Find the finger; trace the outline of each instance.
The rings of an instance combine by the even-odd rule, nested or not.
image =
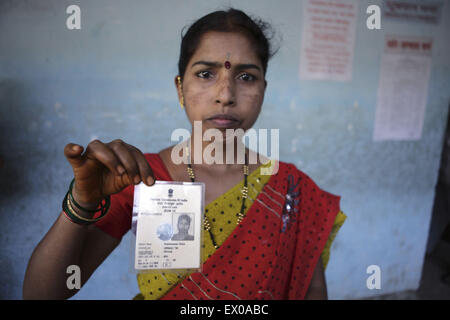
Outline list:
[[[89,144],[87,148],[84,156],[89,159],[93,159],[98,161],[107,167],[110,171],[119,176],[125,173],[125,169],[120,160],[113,151],[105,144],[98,140],[94,140]]]
[[[136,185],[142,180],[139,173],[139,169],[135,159],[130,150],[124,142],[120,140],[116,140],[108,144],[120,161],[124,167],[132,182],[133,180]]]
[[[138,149],[130,145],[128,145],[131,150],[133,154],[139,169],[140,175],[143,182],[149,186],[151,186],[155,183],[155,179],[153,171],[151,167],[142,152]]]
[[[76,144],[70,143],[65,146],[64,150],[64,154],[70,164],[74,169],[80,167],[84,164],[85,160],[81,156],[84,149],[82,146]]]

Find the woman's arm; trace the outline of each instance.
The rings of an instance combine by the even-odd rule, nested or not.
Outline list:
[[[327,294],[327,290],[322,258],[319,258],[318,262],[315,269],[311,280],[310,285],[305,297],[305,300],[328,300]]]
[[[67,285],[67,278],[72,275],[67,273],[67,268],[72,265],[78,266],[80,270],[80,285],[84,284],[95,270],[121,241],[108,235],[93,225],[80,225],[71,221],[61,213],[54,224],[34,250],[28,265],[23,284],[23,298],[28,299],[65,299],[74,295],[78,290],[69,289]],[[89,219],[93,218],[92,210],[98,207],[103,198],[121,191],[130,185],[139,183],[143,180],[148,186],[154,183],[153,173],[147,161],[141,151],[119,139],[105,144],[98,140],[94,140],[87,146],[85,154],[82,146],[71,144],[66,145],[64,153],[74,172],[74,183],[71,187],[73,200],[86,210],[74,207],[77,214]]]
[[[48,232],[36,247],[31,257],[27,268],[23,285],[23,299],[67,299],[74,295],[79,290],[67,288],[67,279],[72,274],[67,274],[67,268],[71,265],[80,266],[81,286],[85,283],[96,269],[113,250],[120,243],[120,239],[115,239],[94,226],[82,226],[71,222],[61,213],[57,220]]]

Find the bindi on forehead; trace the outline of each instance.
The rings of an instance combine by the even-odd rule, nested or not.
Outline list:
[[[227,59],[224,64],[224,65],[226,69],[230,69],[231,68],[231,64],[229,60],[230,60],[230,56],[231,56],[230,52],[227,52],[226,59]]]

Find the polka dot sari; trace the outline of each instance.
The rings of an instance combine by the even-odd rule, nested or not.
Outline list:
[[[201,272],[188,273],[176,272],[154,272],[139,274],[137,278],[140,292],[134,299],[193,299],[197,300],[234,299],[303,299],[306,293],[317,261],[321,256],[325,268],[328,262],[330,247],[339,229],[347,218],[339,209],[339,198],[318,188],[310,178],[290,164],[279,162],[278,173],[271,175],[262,175],[260,168],[270,168],[270,163],[255,170],[248,177],[249,188],[244,220],[238,225],[236,214],[239,210],[242,202],[241,191],[243,180],[214,201],[206,206],[205,213],[209,219],[213,233],[219,248],[215,249],[207,232],[203,232],[202,247],[202,257],[203,267]]]

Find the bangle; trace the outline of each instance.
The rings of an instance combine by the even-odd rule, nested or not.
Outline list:
[[[74,178],[71,182],[68,193],[70,198],[70,201],[79,209],[89,213],[95,213],[101,210],[101,208],[99,209],[93,210],[84,208],[76,202],[74,198],[72,193],[73,187],[75,180]]]
[[[99,209],[93,210],[86,209],[80,206],[73,198],[72,191],[74,180],[72,180],[69,189],[64,198],[62,205],[63,211],[68,219],[69,218],[72,222],[83,225],[88,225],[97,222],[105,216],[109,210],[110,206],[110,196],[108,196],[104,199],[105,203],[102,202]],[[72,206],[72,203],[79,209],[90,213],[101,212],[100,216],[96,218],[89,219],[81,216],[76,213]]]

